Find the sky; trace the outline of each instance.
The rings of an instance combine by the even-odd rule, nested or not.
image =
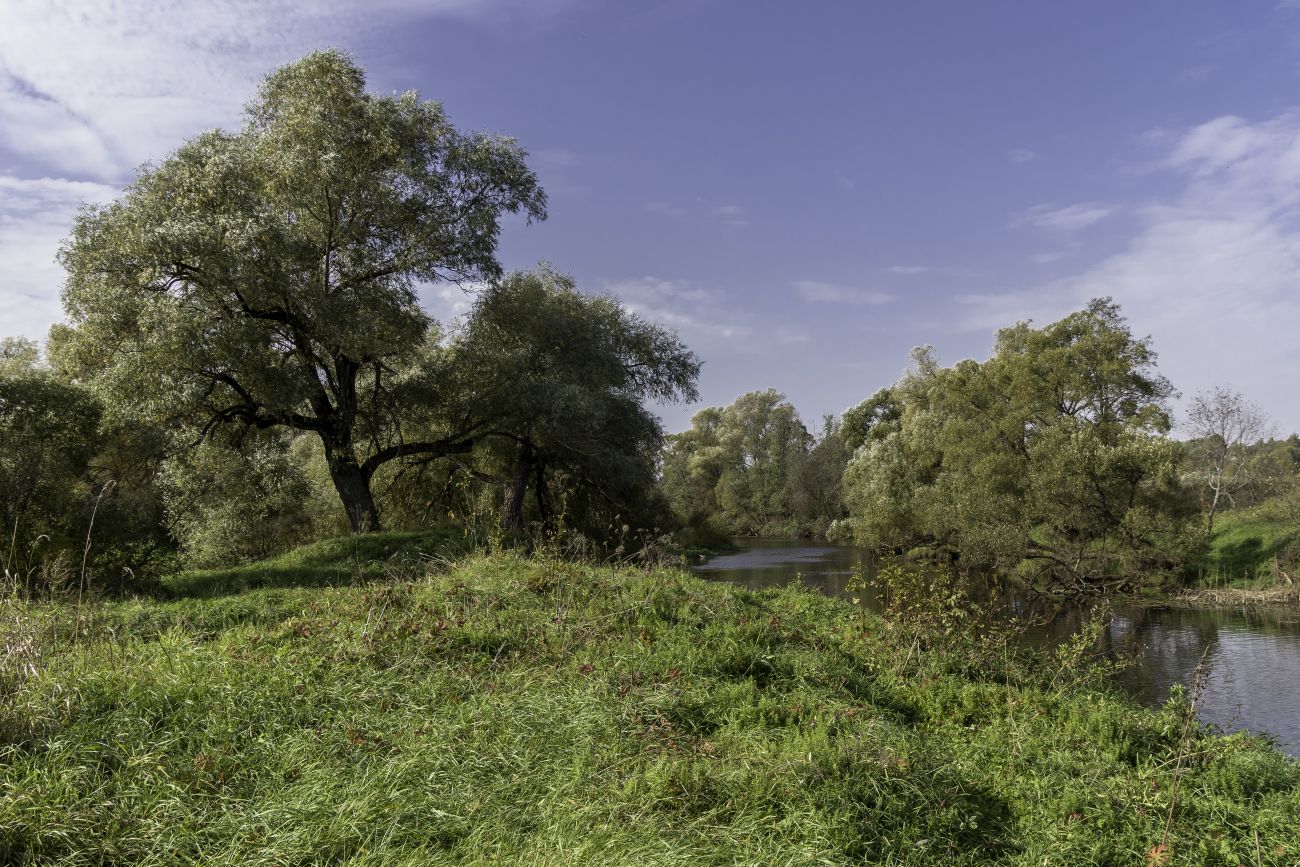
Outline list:
[[[1186,397],[1219,384],[1238,389],[1272,416],[1280,433],[1300,430],[1300,0],[1057,0],[1053,2],[672,0],[5,0],[0,6],[0,336],[40,337],[59,317],[62,274],[54,255],[81,204],[110,201],[146,161],[158,161],[202,129],[236,126],[262,75],[316,48],[342,47],[358,58],[375,92],[414,91],[441,102],[458,128],[504,133],[521,141],[551,200],[548,221],[507,223],[498,253],[508,269],[549,261],[588,291],[613,293],[637,313],[673,328],[703,358],[700,404],[659,408],[669,430],[682,430],[699,406],[727,404],[742,392],[773,387],[786,394],[811,426],[897,380],[914,345],[931,344],[943,363],[989,355],[997,328],[1028,318],[1044,325],[1102,295],[1118,301],[1138,335],[1150,335],[1162,371]],[[452,318],[468,306],[459,289],[432,286],[423,294],[434,316]]]

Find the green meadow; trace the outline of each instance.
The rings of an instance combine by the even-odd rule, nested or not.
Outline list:
[[[391,559],[358,567],[352,541],[328,543],[241,570],[188,576],[170,585],[170,599],[6,604],[0,723],[0,859],[13,864],[946,864],[1180,865],[1291,864],[1300,858],[1300,765],[1250,735],[1223,736],[1197,725],[1186,695],[1157,710],[1142,709],[1115,692],[1085,638],[1051,652],[1016,651],[1001,628],[944,630],[940,619],[875,617],[847,603],[795,588],[756,593],[696,578],[674,568],[582,565],[543,555],[433,556],[403,535],[378,534],[365,540]],[[291,565],[308,586],[291,586]]]

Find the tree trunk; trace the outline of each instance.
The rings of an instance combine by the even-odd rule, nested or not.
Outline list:
[[[532,447],[526,444],[521,446],[514,475],[506,489],[502,520],[502,527],[506,532],[522,533],[524,529],[524,505],[533,471],[534,457]]]
[[[330,475],[346,512],[353,533],[375,532],[381,529],[378,510],[371,491],[369,478],[351,454],[332,452],[327,443],[326,452]]]
[[[1208,536],[1213,534],[1214,520],[1221,494],[1221,483],[1212,484],[1213,496],[1206,515],[1206,527]]]
[[[535,494],[539,515],[543,528],[547,531],[553,530],[549,505],[547,496],[545,472],[546,468],[544,462],[538,460],[534,462]]]

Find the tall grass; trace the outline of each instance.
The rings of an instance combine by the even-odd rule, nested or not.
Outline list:
[[[1000,662],[973,663],[966,646],[926,640],[924,653],[907,654],[919,637],[846,604],[798,588],[753,593],[666,570],[584,565],[504,554],[423,568],[423,574],[346,586],[269,587],[160,601],[103,602],[83,630],[64,630],[73,606],[55,602],[6,608],[4,642],[28,635],[36,648],[0,704],[0,861],[19,864],[1026,864],[1181,864],[1292,863],[1300,859],[1300,766],[1251,736],[1222,737],[1191,723],[1185,697],[1156,712],[1135,707],[1096,678],[1059,676],[1087,653],[1083,646],[1035,654],[999,647]]]

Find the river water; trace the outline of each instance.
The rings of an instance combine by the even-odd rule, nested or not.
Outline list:
[[[1200,718],[1227,731],[1247,730],[1271,736],[1285,752],[1300,757],[1300,607],[1278,607],[1251,609],[1186,609],[1114,604],[1104,640],[1112,647],[1126,649],[1136,662],[1118,677],[1123,690],[1148,707],[1165,703],[1173,684],[1190,685],[1204,653],[1207,668],[1199,707]],[[795,581],[823,592],[848,598],[847,584],[855,569],[864,568],[871,574],[871,556],[861,549],[811,542],[739,539],[740,550],[708,560],[693,569],[703,577],[736,583],[751,589],[779,586]],[[1060,640],[1078,629],[1088,616],[1087,609],[1069,605],[1028,629],[1026,640],[1038,644]],[[1011,594],[1005,597],[1010,607],[1042,609],[1037,599]],[[879,612],[882,600],[869,589],[856,594],[868,608]]]

